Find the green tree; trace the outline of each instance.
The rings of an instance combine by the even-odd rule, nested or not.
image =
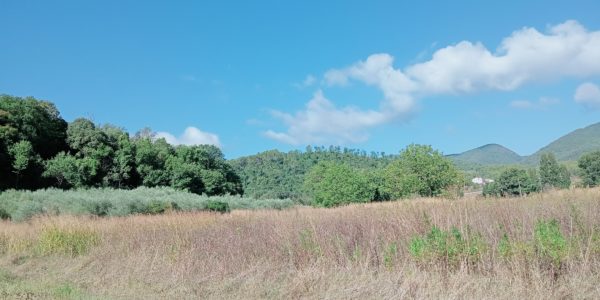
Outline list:
[[[559,165],[553,153],[546,153],[541,155],[540,160],[540,182],[543,188],[549,187],[560,188],[568,188],[571,182],[569,173],[565,166]]]
[[[185,190],[193,193],[200,194],[205,192],[204,184],[201,175],[203,170],[200,166],[186,162],[183,158],[176,156],[172,156],[167,159],[166,165],[166,169],[170,176],[170,186],[176,189]]]
[[[189,190],[195,193],[211,195],[232,194],[242,194],[241,183],[238,177],[231,174],[232,169],[226,161],[222,152],[218,147],[211,145],[198,145],[190,146],[180,145],[175,148],[175,155],[167,160],[167,168],[171,175],[171,185],[176,188]]]
[[[139,175],[141,180],[141,184],[148,187],[161,186],[167,186],[171,185],[171,179],[166,164],[168,158],[174,155],[174,150],[172,146],[168,144],[164,138],[159,139],[155,141],[148,137],[142,137],[144,138],[135,139],[134,142],[136,150],[135,156],[136,166],[136,171]]]
[[[582,185],[589,187],[594,187],[600,184],[600,151],[596,151],[582,155],[578,161],[578,166],[581,171]]]
[[[429,197],[434,196],[439,196],[448,191],[453,187],[462,187],[463,177],[450,160],[446,158],[438,151],[434,150],[429,146],[412,144],[401,152],[399,158],[391,163],[384,171],[384,190],[390,197],[395,199],[408,197],[412,195],[417,195]]]
[[[111,186],[117,188],[130,188],[136,185],[137,174],[135,172],[135,148],[128,135],[124,132],[118,135],[116,143],[117,147],[114,153],[112,165],[105,178],[105,185]]]
[[[526,170],[521,169],[513,167],[505,170],[501,174],[498,179],[496,183],[497,192],[502,196],[523,196],[528,194],[539,190],[539,186],[536,181],[538,181],[531,177]]]
[[[15,186],[18,188],[19,186],[19,180],[24,171],[27,170],[31,163],[36,160],[32,145],[29,141],[20,141],[10,146],[8,150],[12,158],[12,167],[15,174],[16,180]]]
[[[39,188],[45,186],[42,176],[43,169],[39,159],[47,159],[59,152],[68,149],[65,141],[67,124],[61,117],[53,103],[37,100],[31,97],[23,98],[4,95],[0,95],[0,189],[15,187],[17,183],[19,188]],[[17,148],[23,150],[23,145],[15,145],[23,141],[30,143],[33,160],[29,160],[26,170],[20,170],[16,181],[13,166],[13,157],[9,152],[9,148]],[[17,164],[26,162],[22,159]]]
[[[306,176],[304,186],[307,191],[313,198],[313,204],[319,206],[330,207],[353,202],[366,202],[370,201],[375,192],[369,188],[367,178],[347,165],[333,162],[322,162],[313,167]]]
[[[4,95],[0,95],[0,135],[3,135],[11,144],[21,140],[26,140],[30,142],[35,153],[39,154],[41,158],[46,159],[53,157],[56,153],[68,149],[65,141],[67,124],[61,117],[54,104],[46,101],[40,101],[31,97],[23,98]]]
[[[53,179],[59,187],[65,188],[69,188],[73,187],[78,188],[88,187],[92,185],[97,174],[98,165],[98,161],[92,158],[87,157],[81,158],[76,158],[75,156],[62,152],[46,162],[44,176]]]

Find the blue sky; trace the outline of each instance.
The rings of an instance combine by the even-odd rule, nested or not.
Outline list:
[[[600,121],[600,1],[391,1],[157,1],[2,1],[0,8],[3,24],[0,28],[0,93],[40,98],[54,102],[68,121],[83,116],[102,124],[111,122],[133,133],[147,125],[173,143],[218,143],[227,157],[232,158],[271,149],[304,149],[307,144],[320,145],[339,144],[354,148],[395,153],[410,143],[429,144],[449,155],[492,142],[502,144],[526,156],[556,138],[575,129]]]

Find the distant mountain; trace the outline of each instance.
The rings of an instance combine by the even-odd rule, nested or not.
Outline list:
[[[548,145],[542,148],[530,156],[526,158],[526,162],[531,163],[537,163],[541,154],[552,152],[559,161],[568,161],[577,160],[582,154],[600,149],[600,122],[586,127],[578,129],[559,138]]]
[[[513,151],[503,146],[496,144],[489,144],[458,154],[448,155],[448,157],[457,162],[461,162],[474,163],[482,165],[497,165],[516,164],[520,163],[524,158]]]
[[[512,150],[497,144],[489,144],[458,154],[448,155],[448,157],[455,161],[458,165],[467,166],[475,165],[482,166],[498,165],[519,164],[519,163],[533,165],[538,163],[540,156],[544,153],[553,153],[559,161],[576,161],[582,154],[600,149],[600,123],[597,123],[571,132],[561,137],[529,156],[520,156]]]

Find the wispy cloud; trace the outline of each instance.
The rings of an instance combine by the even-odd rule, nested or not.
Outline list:
[[[294,83],[293,86],[300,89],[305,88],[311,87],[317,83],[317,79],[314,75],[310,74],[308,75],[307,75],[303,81],[298,83]]]
[[[600,109],[600,88],[595,84],[588,82],[582,84],[576,89],[574,97],[575,102],[580,104],[589,109]]]
[[[519,100],[511,101],[509,105],[512,108],[524,110],[543,110],[560,103],[560,99],[546,97],[542,97],[536,101],[523,100]]]
[[[176,145],[196,145],[205,144],[214,145],[221,148],[221,144],[218,135],[211,133],[202,131],[195,127],[191,126],[186,128],[182,134],[177,137],[172,134],[168,132],[157,132],[154,138],[164,138],[169,144]]]
[[[346,68],[330,70],[324,74],[323,80],[326,86],[346,86],[352,80],[378,88],[385,95],[377,110],[362,110],[352,106],[338,108],[319,91],[307,104],[305,109],[292,115],[280,111],[273,114],[287,126],[286,132],[266,131],[265,136],[285,143],[300,144],[322,140],[327,141],[337,141],[341,143],[363,141],[368,137],[367,129],[390,121],[406,119],[415,108],[417,99],[430,95],[437,95],[471,93],[486,90],[510,91],[532,82],[540,82],[568,77],[583,78],[600,74],[600,31],[589,31],[576,21],[568,21],[550,27],[546,33],[527,27],[516,31],[502,40],[496,51],[491,51],[479,42],[463,41],[435,51],[430,60],[400,68],[393,67],[393,56],[386,53],[375,54]],[[540,100],[536,103],[522,101],[514,105],[523,108],[550,104]]]

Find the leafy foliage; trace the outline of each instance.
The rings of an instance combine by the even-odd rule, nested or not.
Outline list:
[[[529,173],[525,170],[517,168],[509,168],[502,173],[496,182],[488,184],[484,187],[484,195],[489,196],[522,196],[533,192],[537,192],[540,188],[537,182],[536,174],[532,172]]]
[[[570,177],[570,173],[564,165],[559,165],[553,153],[546,153],[541,155],[540,160],[540,182],[543,187],[551,187],[564,189],[565,188],[569,188],[571,183]]]
[[[581,171],[582,182],[584,186],[592,187],[596,186],[600,184],[600,151],[596,151],[583,155],[578,161],[578,166]]]
[[[453,187],[457,187],[462,188],[463,182],[463,177],[450,160],[445,157],[438,151],[431,148],[431,146],[417,145],[410,145],[401,152],[399,158],[393,162],[385,169],[383,190],[392,198],[405,198],[412,195],[417,195],[429,197],[441,195]]]
[[[230,161],[235,173],[239,174],[244,187],[244,194],[256,198],[290,198],[303,203],[310,203],[310,193],[304,188],[305,176],[316,164],[328,162],[342,163],[354,169],[359,169],[368,172],[375,172],[383,168],[396,157],[385,153],[373,152],[369,153],[358,150],[331,146],[330,148],[308,146],[304,152],[296,151],[285,153],[275,150],[266,151],[255,155],[240,158]]]
[[[557,268],[561,265],[567,254],[567,242],[560,230],[558,221],[553,219],[554,220],[546,221],[541,220],[537,222],[534,229],[535,249],[539,257],[548,262],[554,267]]]
[[[306,176],[305,187],[308,192],[312,197],[315,205],[319,206],[330,207],[353,202],[369,202],[373,197],[375,192],[369,185],[366,176],[359,171],[352,168],[347,165],[333,162],[322,162],[313,167]]]
[[[206,205],[206,208],[207,210],[216,212],[225,213],[230,212],[230,208],[228,203],[220,201],[213,200],[209,200]]]
[[[469,265],[478,261],[486,246],[480,234],[469,232],[465,234],[455,227],[452,227],[449,231],[445,231],[433,225],[431,229],[426,235],[420,236],[414,236],[411,240],[409,246],[409,251],[412,256],[420,262],[429,263],[440,264],[446,268],[457,268],[461,262]]]

